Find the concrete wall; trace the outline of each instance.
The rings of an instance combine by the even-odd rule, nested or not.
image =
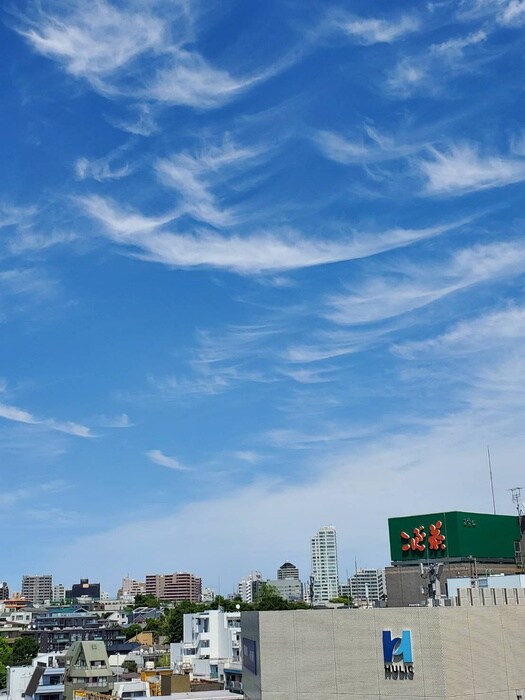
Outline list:
[[[376,698],[451,700],[516,700],[516,690],[525,688],[525,606],[492,606],[488,607],[442,608],[421,608],[291,611],[242,614],[242,636],[257,642],[257,675],[243,668],[243,685],[248,700],[369,700]],[[397,636],[405,629],[411,630],[414,659],[414,673],[412,678],[386,678],[382,650],[382,631],[389,628]]]

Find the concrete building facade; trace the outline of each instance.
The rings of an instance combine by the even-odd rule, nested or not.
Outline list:
[[[289,578],[300,579],[299,570],[297,566],[290,562],[286,562],[281,565],[277,571],[277,579],[287,579]]]
[[[22,698],[34,700],[64,700],[64,658],[56,654],[41,654],[34,658],[31,665],[25,666],[12,666],[7,669],[7,687],[4,693],[0,693],[0,700],[18,700]]]
[[[525,696],[525,604],[481,607],[367,608],[356,610],[324,610],[242,613],[243,688],[248,700],[367,700],[392,698],[418,700],[518,700]]]
[[[267,584],[274,588],[284,600],[291,601],[303,601],[303,586],[300,580],[296,578],[282,578],[284,579],[268,580]]]
[[[252,571],[243,579],[237,584],[237,594],[244,602],[253,603],[262,587],[263,581],[261,571]]]
[[[336,531],[334,526],[327,526],[320,529],[311,540],[311,558],[313,582],[313,603],[319,603],[327,602],[339,595],[339,581],[337,547]]]
[[[151,574],[146,576],[145,583],[145,592],[162,600],[166,600],[178,602],[188,600],[192,602],[200,602],[202,587],[202,579],[188,572],[178,572],[171,574]]]
[[[93,601],[97,601],[101,598],[100,583],[92,583],[86,578],[81,578],[79,582],[72,585],[71,589],[65,591],[66,600],[70,601],[72,600],[89,599]]]
[[[385,573],[384,569],[358,569],[354,575],[349,580],[349,591],[354,603],[359,605],[370,604],[380,601],[386,600],[386,586]]]
[[[22,596],[34,604],[42,604],[47,601],[51,601],[53,594],[52,575],[25,575],[22,579],[22,583],[21,592]]]

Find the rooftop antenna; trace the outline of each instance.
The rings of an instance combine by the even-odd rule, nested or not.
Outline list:
[[[516,487],[509,489],[512,495],[512,500],[516,506],[518,516],[522,516],[524,514],[523,509],[523,505],[521,493],[523,487]]]
[[[491,491],[492,496],[493,512],[495,516],[496,514],[496,509],[493,478],[490,451],[489,446],[487,446],[487,450],[489,470],[490,477]]]

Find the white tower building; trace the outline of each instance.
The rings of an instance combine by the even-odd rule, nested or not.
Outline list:
[[[311,549],[314,603],[327,602],[339,595],[339,582],[337,549],[336,532],[335,527],[331,526],[321,527],[311,541]]]

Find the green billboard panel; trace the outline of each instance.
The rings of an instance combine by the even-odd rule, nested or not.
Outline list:
[[[392,518],[388,519],[391,557],[394,562],[406,561],[414,563],[421,560],[455,558],[467,559],[471,557],[478,559],[515,561],[515,542],[520,540],[521,536],[518,517],[453,511]]]

